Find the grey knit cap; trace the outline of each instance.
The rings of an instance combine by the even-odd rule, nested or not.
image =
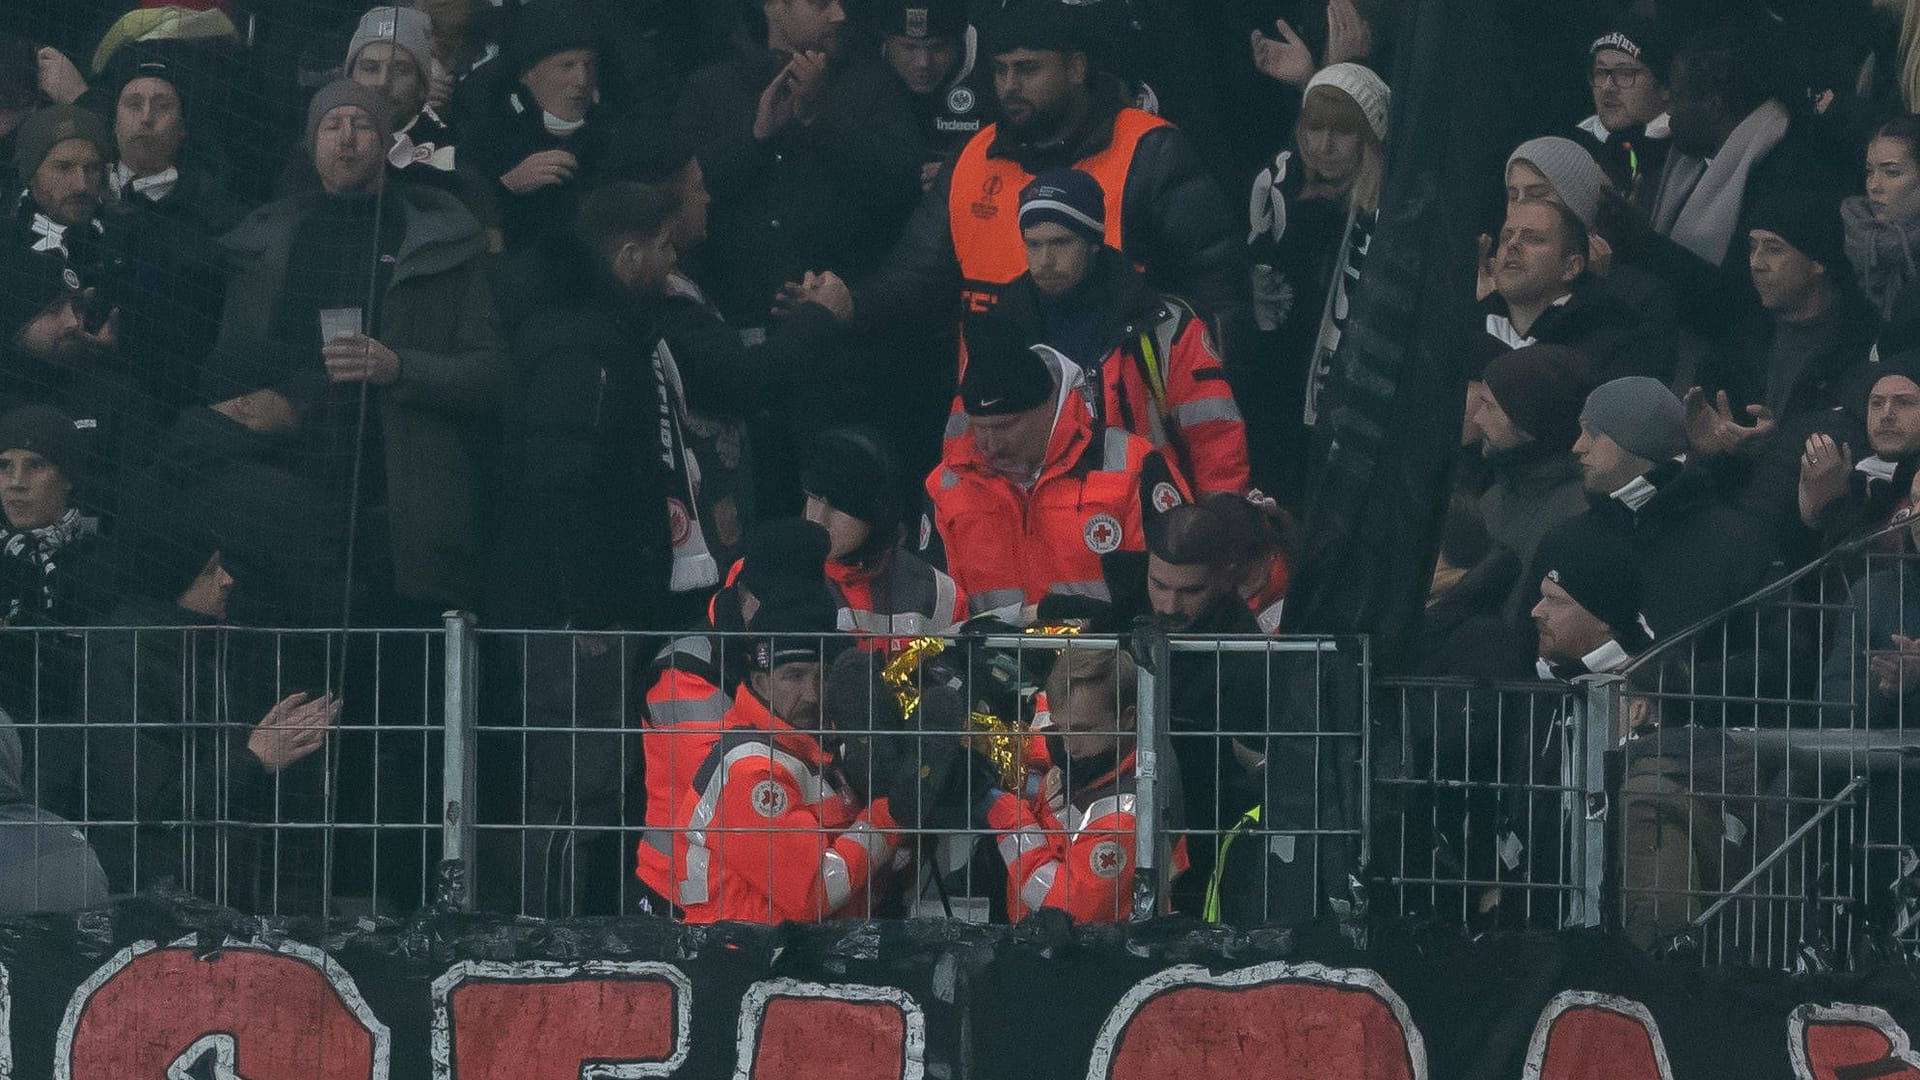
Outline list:
[[[1675,459],[1685,454],[1688,448],[1684,405],[1662,381],[1646,376],[1628,376],[1604,383],[1589,395],[1580,417],[1582,425],[1593,432],[1606,436],[1630,453],[1656,463]]]
[[[378,133],[377,145],[383,155],[392,141],[392,125],[391,106],[379,91],[366,87],[342,77],[327,84],[317,91],[309,104],[307,116],[305,146],[310,156],[314,152],[317,129],[328,113],[341,106],[356,106],[368,113]]]
[[[1554,188],[1562,200],[1590,233],[1593,229],[1602,191],[1603,174],[1598,164],[1587,150],[1571,140],[1556,136],[1545,136],[1525,141],[1508,158],[1508,169],[1515,161],[1524,161],[1537,169]]]
[[[371,9],[362,17],[348,46],[343,74],[351,76],[352,68],[361,49],[370,43],[382,41],[391,42],[408,51],[421,70],[423,78],[427,75],[432,61],[430,16],[424,11],[409,7],[401,8],[383,6]]]

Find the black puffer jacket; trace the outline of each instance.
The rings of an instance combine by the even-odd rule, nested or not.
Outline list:
[[[1540,546],[1551,549],[1562,532],[1586,533],[1582,546],[1606,545],[1598,549],[1624,552],[1638,573],[1642,613],[1657,639],[1669,636],[1744,599],[1776,574],[1777,564],[1775,545],[1757,521],[1715,499],[1711,476],[1703,468],[1671,462],[1658,466],[1645,477],[1658,490],[1637,512],[1611,496],[1591,496],[1589,511],[1558,526]],[[1530,572],[1536,581],[1544,571],[1537,565]]]
[[[1247,283],[1244,239],[1220,189],[1178,127],[1162,127],[1144,134],[1138,142],[1123,194],[1122,251],[1141,265],[1156,291],[1178,295],[1209,319],[1243,306]],[[953,247],[948,211],[952,166],[947,167],[921,202],[884,268],[856,291],[858,319],[876,326],[958,311],[962,278]],[[988,156],[1013,160],[1030,173],[1074,165],[1109,147],[1120,96],[1105,87],[1095,94],[1099,106],[1076,135],[1046,146],[1024,146],[999,135],[996,127],[975,137],[993,137]]]
[[[519,301],[504,317],[516,384],[505,419],[503,502],[496,530],[489,596],[489,621],[517,627],[646,628],[665,609],[672,558],[666,507],[670,477],[659,457],[660,390],[651,359],[658,339],[653,316],[614,281],[594,252],[580,241],[556,235],[541,239],[509,267],[500,294]]]

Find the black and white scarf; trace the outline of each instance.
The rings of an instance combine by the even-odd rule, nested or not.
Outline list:
[[[24,561],[31,570],[31,580],[39,583],[36,590],[9,598],[4,620],[10,624],[26,619],[47,619],[54,614],[57,601],[58,553],[86,532],[85,524],[77,508],[69,508],[58,520],[49,525],[25,531],[0,529],[0,554],[10,561]]]

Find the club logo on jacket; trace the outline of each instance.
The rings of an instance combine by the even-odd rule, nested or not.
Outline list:
[[[947,109],[952,113],[963,114],[972,111],[976,103],[976,98],[973,90],[965,86],[956,86],[948,94],[946,100]]]
[[[1094,846],[1089,855],[1090,867],[1097,876],[1108,879],[1116,878],[1127,868],[1128,858],[1123,846],[1116,840],[1110,838],[1101,841]]]
[[[1088,549],[1097,554],[1106,554],[1118,549],[1123,539],[1122,527],[1112,515],[1105,513],[1099,513],[1088,519],[1083,530],[1083,538]]]
[[[667,501],[667,510],[669,522],[671,545],[676,548],[682,547],[691,534],[691,517],[687,506],[679,499],[669,497]]]

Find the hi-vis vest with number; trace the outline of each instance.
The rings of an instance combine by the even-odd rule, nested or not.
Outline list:
[[[988,150],[997,135],[997,124],[984,128],[970,140],[956,161],[950,178],[949,219],[953,247],[963,279],[963,294],[969,311],[983,311],[993,306],[1000,288],[1027,271],[1026,254],[1018,223],[1019,193],[1034,177],[1013,160],[989,157]],[[1106,148],[1073,164],[1099,182],[1104,194],[1106,246],[1121,249],[1123,232],[1122,205],[1126,181],[1140,137],[1168,122],[1137,109],[1123,108],[1115,117],[1111,139]]]

